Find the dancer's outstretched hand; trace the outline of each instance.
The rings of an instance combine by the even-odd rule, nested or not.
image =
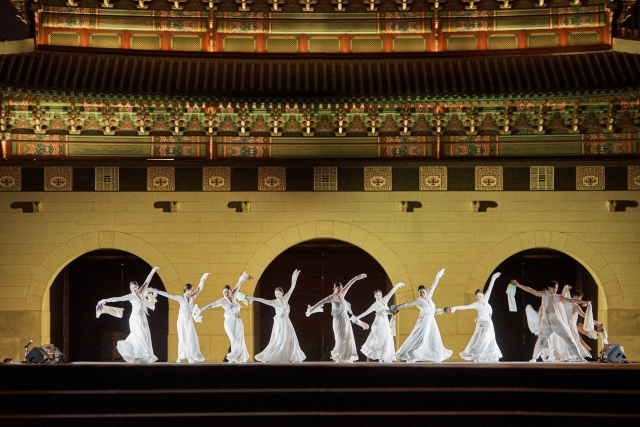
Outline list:
[[[356,280],[360,280],[366,278],[367,276],[367,274],[365,273],[361,274],[357,276],[356,275]]]
[[[499,272],[497,272],[492,275],[492,279],[490,280],[495,280],[501,276],[501,273]]]
[[[436,278],[441,278],[444,274],[445,270],[443,267],[443,269],[439,271],[436,275]]]

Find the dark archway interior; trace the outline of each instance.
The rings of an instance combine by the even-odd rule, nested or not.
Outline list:
[[[131,304],[127,302],[109,303],[109,305],[125,308],[122,319],[104,314],[97,319],[95,315],[95,305],[101,299],[121,296],[130,292],[128,283],[134,280],[142,284],[152,268],[140,258],[127,252],[112,250],[98,250],[86,254],[71,262],[58,276],[50,288],[51,334],[52,342],[64,352],[68,361],[122,361],[115,345],[118,340],[125,339],[129,332],[128,320],[131,312]],[[167,361],[168,311],[168,303],[166,298],[158,298],[155,311],[151,311],[148,319],[151,331],[154,352],[160,361]],[[166,289],[157,274],[152,279],[150,286],[162,290]]]
[[[537,336],[530,332],[525,315],[525,307],[530,304],[536,310],[541,306],[541,299],[519,289],[516,295],[518,312],[510,312],[505,291],[509,281],[515,279],[520,283],[537,290],[543,290],[549,281],[554,280],[559,282],[559,293],[566,283],[585,293],[584,299],[592,301],[594,315],[597,319],[598,288],[594,279],[581,264],[569,256],[558,251],[542,249],[533,249],[518,253],[509,258],[499,265],[493,273],[498,272],[503,273],[492,293],[490,302],[493,309],[493,321],[496,333],[496,339],[503,355],[502,361],[521,361],[530,359],[536,342]],[[582,336],[583,340],[592,348],[591,352],[592,356],[597,357],[597,341]],[[485,290],[489,283],[487,279]]]
[[[275,287],[281,287],[287,292],[290,287],[292,273],[296,269],[301,269],[296,288],[290,300],[291,312],[290,317],[295,329],[302,350],[307,356],[307,361],[329,360],[329,354],[334,345],[331,310],[331,305],[325,305],[324,312],[314,314],[307,319],[305,312],[308,305],[312,305],[332,293],[334,282],[346,283],[358,274],[366,273],[369,277],[355,283],[348,293],[346,298],[351,304],[354,314],[358,315],[367,310],[374,301],[374,290],[381,289],[384,293],[391,289],[391,284],[384,270],[373,257],[354,245],[335,240],[322,240],[318,239],[299,244],[282,253],[269,265],[260,279],[254,295],[267,299],[274,299]],[[273,308],[260,304],[254,304],[256,337],[255,348],[257,353],[266,347],[270,338],[274,314]],[[356,344],[358,349],[364,344],[369,332],[353,325]],[[373,314],[362,320],[370,324],[373,320]],[[359,353],[360,361],[366,360],[365,356]]]

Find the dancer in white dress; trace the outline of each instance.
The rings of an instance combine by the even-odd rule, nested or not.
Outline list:
[[[202,308],[195,316],[200,317],[204,311],[217,307],[222,307],[224,310],[224,328],[230,340],[231,346],[231,351],[227,355],[227,360],[231,363],[243,363],[248,361],[249,355],[245,342],[243,322],[240,316],[240,306],[237,300],[238,293],[241,286],[244,281],[254,279],[244,271],[236,285],[232,290],[227,284],[223,290],[224,297]]]
[[[345,299],[346,294],[350,288],[356,281],[368,277],[365,273],[352,278],[344,288],[340,282],[334,283],[333,294],[323,299],[312,307],[308,306],[306,313],[307,318],[314,313],[323,311],[322,306],[327,303],[332,303],[333,328],[335,340],[335,346],[331,353],[331,359],[338,363],[351,363],[358,360],[357,351],[351,323],[349,319],[349,313],[353,315],[350,304]]]
[[[205,282],[210,273],[208,272],[202,276],[198,287],[194,290],[191,284],[186,284],[183,290],[183,295],[174,295],[155,289],[151,289],[155,293],[161,295],[178,302],[180,307],[177,321],[178,343],[178,357],[176,361],[178,363],[186,359],[190,363],[196,363],[204,361],[204,357],[200,351],[199,341],[192,314],[194,311],[194,302],[196,298],[202,290]]]
[[[538,337],[530,362],[536,362],[540,354],[551,334],[555,332],[559,338],[565,342],[572,353],[578,355],[576,359],[580,362],[587,362],[582,356],[570,331],[568,324],[565,310],[562,303],[570,303],[587,305],[589,301],[583,301],[576,299],[570,299],[557,295],[558,282],[552,281],[544,291],[537,291],[527,286],[524,286],[515,281],[516,286],[542,299],[542,306],[540,311]]]
[[[495,282],[502,274],[498,272],[493,275],[488,288],[484,294],[481,289],[475,291],[476,302],[469,305],[452,307],[450,312],[454,313],[461,310],[476,310],[478,314],[475,320],[476,324],[475,330],[470,341],[463,352],[459,353],[462,359],[482,363],[491,363],[498,362],[502,354],[496,342],[495,332],[491,317],[492,315],[492,308],[489,304],[489,299]]]
[[[374,292],[375,301],[369,309],[360,315],[351,317],[351,321],[355,323],[365,316],[372,312],[375,312],[375,319],[371,326],[371,331],[365,343],[361,348],[361,352],[370,359],[385,363],[390,363],[395,361],[395,349],[393,337],[395,336],[395,325],[391,325],[388,316],[392,314],[389,310],[388,303],[391,298],[398,289],[404,286],[404,283],[397,283],[388,294],[383,297],[380,289]]]
[[[295,287],[300,270],[295,270],[292,276],[291,283],[291,287],[286,295],[281,287],[276,288],[275,293],[276,299],[270,300],[254,297],[248,297],[249,301],[255,301],[274,307],[276,312],[274,319],[274,323],[269,343],[263,351],[255,356],[255,360],[262,362],[297,363],[304,361],[306,357],[300,348],[295,331],[289,317],[290,309],[288,301]]]
[[[406,361],[410,363],[421,361],[430,361],[438,363],[447,359],[452,356],[452,351],[444,347],[442,340],[435,318],[435,314],[441,314],[441,310],[436,310],[436,307],[432,300],[432,297],[439,280],[444,274],[445,269],[441,269],[437,274],[430,288],[427,291],[424,286],[420,286],[418,292],[420,297],[413,301],[396,306],[398,310],[417,305],[420,310],[419,317],[411,333],[401,347],[396,353],[396,358]]]
[[[554,332],[550,336],[542,350],[540,356],[544,361],[551,362],[567,362],[579,360],[578,355],[573,353],[568,345]],[[576,304],[563,302],[562,305],[565,311],[569,329],[580,353],[583,358],[591,357],[589,350],[591,350],[581,338],[577,322],[579,314],[583,317],[587,316],[581,308]],[[566,298],[574,298],[582,301],[583,293],[578,290],[572,290],[572,286],[566,285],[560,295]]]
[[[130,287],[131,293],[124,296],[104,299],[97,303],[101,305],[107,302],[116,302],[127,301],[131,303],[132,307],[132,311],[129,321],[130,333],[126,340],[118,341],[117,346],[117,350],[125,361],[129,363],[154,363],[157,359],[153,352],[150,330],[147,319],[148,312],[147,308],[154,309],[154,305],[155,301],[152,295],[148,293],[148,286],[154,274],[160,267],[157,266],[152,269],[141,288],[136,281],[130,282]]]

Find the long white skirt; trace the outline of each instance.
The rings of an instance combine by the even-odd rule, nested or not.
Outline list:
[[[464,351],[459,353],[461,358],[465,360],[472,360],[481,363],[489,363],[498,362],[502,354],[496,342],[494,327],[491,318],[477,321],[474,333]]]
[[[361,352],[370,359],[375,360],[379,360],[380,362],[389,363],[395,361],[395,351],[392,332],[388,318],[386,315],[382,316],[376,316],[374,321],[371,326],[371,331],[365,343],[361,348]]]
[[[130,333],[126,339],[117,343],[117,350],[125,361],[129,363],[154,363],[157,359],[153,352],[151,337],[146,315],[132,314],[129,319]]]
[[[269,343],[263,351],[255,356],[255,360],[262,362],[297,363],[304,361],[306,358],[305,354],[301,351],[294,328],[288,316],[275,318]]]
[[[407,339],[396,353],[396,357],[410,363],[420,361],[442,362],[452,356],[452,351],[444,347],[437,324],[433,315],[428,315],[419,318],[411,333]]]
[[[186,359],[191,363],[196,363],[204,361],[204,357],[200,351],[198,335],[193,321],[190,316],[179,316],[177,321],[178,339],[178,363],[182,360]]]
[[[339,363],[351,363],[358,360],[358,356],[352,326],[347,313],[345,312],[337,316],[334,316],[333,321],[333,326],[335,341],[335,346],[331,353],[331,359]]]
[[[248,361],[249,357],[249,353],[246,347],[244,336],[244,329],[242,320],[240,317],[234,316],[235,317],[225,318],[224,323],[224,328],[231,342],[231,352],[226,356],[229,363],[243,363]]]

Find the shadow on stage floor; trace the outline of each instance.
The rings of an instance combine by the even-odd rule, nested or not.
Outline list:
[[[186,364],[160,363],[149,365],[118,363],[79,363],[51,365],[0,364],[0,424],[10,426],[30,425],[99,426],[105,425],[176,426],[194,423],[201,425],[265,426],[312,425],[383,425],[526,426],[571,425],[640,426],[640,364],[520,363],[509,362],[494,364],[450,363],[385,364],[373,363],[336,364],[319,362],[296,364],[267,364],[251,363],[239,365],[219,363]]]

